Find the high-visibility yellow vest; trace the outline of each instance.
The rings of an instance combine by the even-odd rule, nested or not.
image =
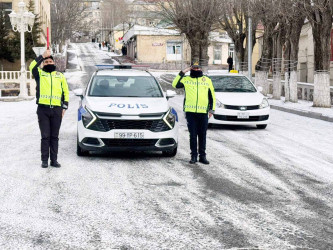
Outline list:
[[[38,67],[43,61],[43,57],[39,56],[38,58],[33,61],[30,65],[29,69],[33,74],[35,78],[36,82],[36,99],[37,97],[36,103],[39,104],[54,106],[61,106],[66,109],[68,108],[69,94],[68,85],[65,77],[62,73],[55,71],[49,73],[44,71]]]
[[[211,110],[211,111],[215,111],[215,107],[216,103],[214,87],[210,78],[206,76],[195,78],[190,77],[192,76],[184,76],[184,72],[180,72],[178,76],[173,80],[172,86],[175,88],[184,88],[185,92],[184,111],[186,112],[201,113],[206,113]]]

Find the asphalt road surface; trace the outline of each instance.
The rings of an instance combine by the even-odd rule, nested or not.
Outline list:
[[[182,112],[182,95],[169,100],[180,116],[179,152],[175,158],[163,158],[160,153],[113,154],[76,157],[76,127],[79,99],[71,93],[70,106],[64,118],[60,134],[59,162],[64,166],[59,169],[40,169],[40,138],[34,101],[0,104],[0,249],[326,249],[333,249],[333,124],[326,122],[272,110],[271,121],[266,130],[258,130],[253,127],[216,127],[208,130],[207,157],[212,163],[208,166],[200,164],[189,165],[189,136]],[[111,63],[113,59],[104,51],[100,51],[93,44],[75,44],[75,48],[82,71],[66,73],[71,89],[85,86],[96,64]]]

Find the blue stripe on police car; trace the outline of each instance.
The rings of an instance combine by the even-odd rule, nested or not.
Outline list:
[[[82,115],[86,113],[87,112],[81,105],[80,108],[78,110],[78,121],[81,121],[82,117]]]

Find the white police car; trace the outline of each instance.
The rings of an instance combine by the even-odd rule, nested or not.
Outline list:
[[[174,91],[163,92],[161,87],[157,81],[149,72],[145,71],[132,69],[132,67],[127,65],[97,65],[98,69],[92,76],[90,81],[85,91],[78,89],[74,90],[75,95],[80,96],[81,100],[80,107],[78,113],[77,155],[81,156],[89,154],[90,151],[162,151],[163,155],[168,156],[175,156],[177,152],[178,138],[178,117],[176,111],[168,105],[167,99],[176,95]]]
[[[219,73],[209,73],[208,75],[211,79],[215,89],[216,101],[216,109],[214,115],[209,120],[209,124],[241,125],[255,125],[260,129],[265,129],[269,123],[270,107],[267,98],[259,92],[262,91],[261,87],[256,88],[252,82],[246,76],[238,74],[232,73],[223,74]]]

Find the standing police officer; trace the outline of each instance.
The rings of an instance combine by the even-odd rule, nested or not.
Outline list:
[[[186,114],[187,123],[190,134],[190,138],[191,158],[190,163],[193,164],[197,162],[198,151],[197,150],[197,137],[199,140],[199,162],[205,164],[209,164],[209,162],[206,158],[206,134],[208,126],[208,118],[211,117],[215,110],[216,101],[214,88],[211,79],[206,76],[204,76],[201,68],[197,62],[190,67],[180,72],[179,75],[175,78],[172,84],[173,88],[184,88],[185,90],[184,110]],[[184,76],[187,71],[190,71],[190,76]]]
[[[61,73],[56,71],[56,67],[54,63],[54,60],[49,49],[47,49],[42,56],[37,57],[31,64],[29,68],[35,78],[36,84],[36,102],[38,105],[37,112],[39,125],[41,133],[41,153],[42,167],[47,169],[49,156],[51,161],[50,165],[58,168],[62,166],[57,161],[59,134],[60,126],[66,109],[68,108],[69,92],[67,82],[65,76]],[[38,67],[43,63],[42,70]]]

